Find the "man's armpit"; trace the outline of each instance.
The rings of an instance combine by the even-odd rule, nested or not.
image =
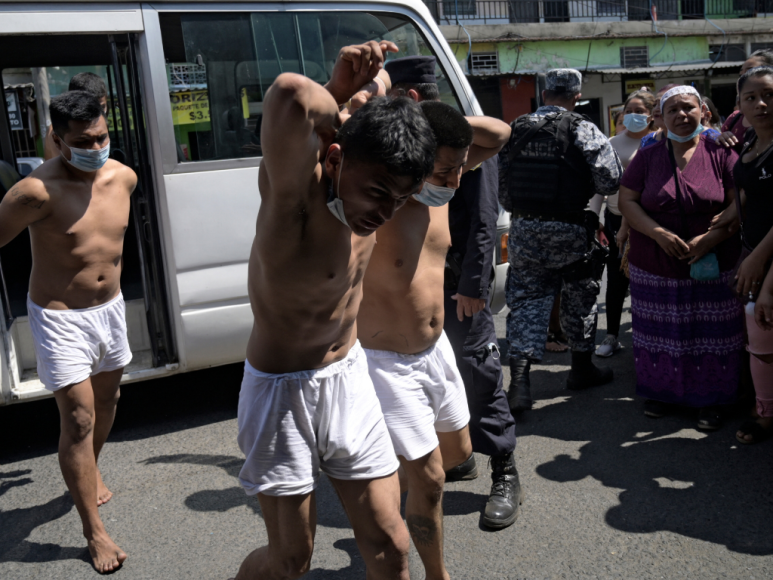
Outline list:
[[[40,209],[44,206],[45,200],[41,200],[23,192],[21,187],[18,185],[13,186],[7,194],[9,196],[12,203],[17,203],[35,209]]]

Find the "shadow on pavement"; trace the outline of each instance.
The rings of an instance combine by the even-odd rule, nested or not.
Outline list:
[[[255,496],[248,496],[238,482],[238,476],[245,459],[233,456],[196,454],[179,454],[153,457],[141,462],[148,465],[157,464],[189,464],[218,467],[235,479],[236,486],[224,489],[196,491],[185,499],[185,506],[195,511],[205,512],[210,511],[225,512],[235,507],[246,506],[262,517],[258,500]],[[331,528],[350,529],[351,527],[334,489],[327,477],[320,477],[316,491],[317,517],[318,525]]]
[[[108,440],[114,442],[138,440],[167,434],[236,418],[238,399],[244,364],[235,364],[122,386],[115,422]],[[0,453],[0,461],[11,462],[56,453],[59,434],[59,415],[55,401],[51,398],[42,400],[0,407],[0,439],[3,443]]]
[[[607,524],[624,532],[641,533],[667,531],[724,546],[733,551],[753,555],[773,555],[773,538],[770,533],[770,523],[773,519],[773,464],[770,460],[771,447],[767,445],[745,446],[737,443],[734,435],[741,416],[736,411],[721,430],[709,434],[696,430],[697,412],[690,410],[658,420],[643,416],[641,399],[635,396],[629,333],[628,350],[606,361],[595,360],[599,365],[614,367],[617,380],[612,384],[580,392],[567,391],[564,387],[566,372],[551,372],[542,368],[532,371],[533,394],[536,399],[535,409],[524,415],[518,423],[518,437],[533,435],[568,441],[587,442],[579,450],[579,457],[559,455],[535,469],[540,476],[556,482],[569,482],[591,477],[608,487],[620,489],[619,505],[608,510],[605,517]]]
[[[2,534],[0,534],[0,563],[7,562],[37,563],[72,559],[81,560],[91,564],[91,559],[87,547],[64,547],[54,544],[42,544],[26,540],[36,528],[62,517],[71,511],[74,505],[69,494],[65,493],[61,496],[52,500],[45,504],[32,507],[0,512],[0,521],[2,521]],[[31,483],[31,479],[17,480],[19,486]]]
[[[332,545],[336,548],[347,552],[350,558],[350,564],[345,568],[335,570],[325,569],[312,569],[309,573],[304,576],[304,580],[343,580],[364,578],[366,570],[365,563],[360,554],[354,538],[339,539]]]

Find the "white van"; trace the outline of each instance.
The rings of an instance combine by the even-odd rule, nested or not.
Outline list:
[[[247,293],[247,267],[259,204],[258,173],[261,160],[260,131],[263,94],[280,72],[298,72],[322,83],[327,81],[339,47],[372,39],[390,39],[400,47],[399,55],[436,54],[442,99],[470,115],[482,112],[459,66],[424,4],[418,0],[306,2],[132,2],[12,3],[0,0],[0,71],[3,76],[3,113],[0,117],[0,159],[11,163],[38,147],[50,97],[65,91],[71,75],[87,70],[102,76],[108,87],[112,146],[139,175],[139,185],[132,198],[132,217],[126,240],[122,281],[133,360],[122,378],[124,383],[242,361],[253,320]],[[27,232],[0,251],[1,297],[0,405],[47,396],[39,380],[25,302],[31,262]],[[505,264],[498,265],[495,309],[501,309]],[[17,117],[9,118],[7,102],[11,99],[28,105]],[[506,233],[507,219],[502,215],[500,234]],[[502,241],[497,244],[497,259],[501,262]]]

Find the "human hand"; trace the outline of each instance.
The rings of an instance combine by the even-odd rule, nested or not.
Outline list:
[[[727,148],[731,148],[738,144],[738,140],[733,133],[729,131],[725,131],[718,136],[715,140],[716,143],[723,146]]]
[[[325,86],[339,104],[345,103],[356,93],[375,78],[383,67],[386,52],[398,52],[398,48],[395,43],[383,40],[378,42],[372,41],[359,45],[345,46],[340,50],[329,81]]]
[[[769,292],[764,292],[757,298],[754,311],[754,316],[756,324],[763,330],[769,331],[773,329],[773,293]]]
[[[735,279],[736,285],[735,290],[739,296],[744,297],[751,295],[756,295],[759,291],[765,276],[765,266],[764,262],[758,259],[753,251],[748,257],[744,259],[739,268]]]
[[[675,258],[682,259],[686,257],[691,248],[677,235],[664,228],[657,228],[656,231],[655,240],[667,255]]]
[[[616,235],[616,243],[618,248],[622,251],[629,238],[630,234],[630,227],[624,221]]]
[[[708,231],[727,229],[730,234],[734,234],[739,229],[740,225],[735,204],[734,203],[712,218]]]
[[[688,265],[689,263],[691,265],[705,256],[712,249],[713,245],[708,238],[708,233],[696,236],[687,242],[689,250],[683,259],[689,259]]]
[[[457,301],[457,316],[459,321],[462,322],[465,316],[471,317],[484,309],[486,304],[486,300],[468,297],[457,293],[450,298]]]
[[[352,97],[348,109],[348,113],[352,114],[358,109],[365,105],[368,101],[375,97],[386,96],[387,92],[387,88],[385,82],[377,76],[369,83],[363,87],[356,93]]]

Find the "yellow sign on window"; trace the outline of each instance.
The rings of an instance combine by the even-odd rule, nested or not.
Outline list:
[[[170,98],[174,125],[190,124],[195,123],[204,123],[210,121],[210,109],[207,89],[190,91],[171,93]]]

